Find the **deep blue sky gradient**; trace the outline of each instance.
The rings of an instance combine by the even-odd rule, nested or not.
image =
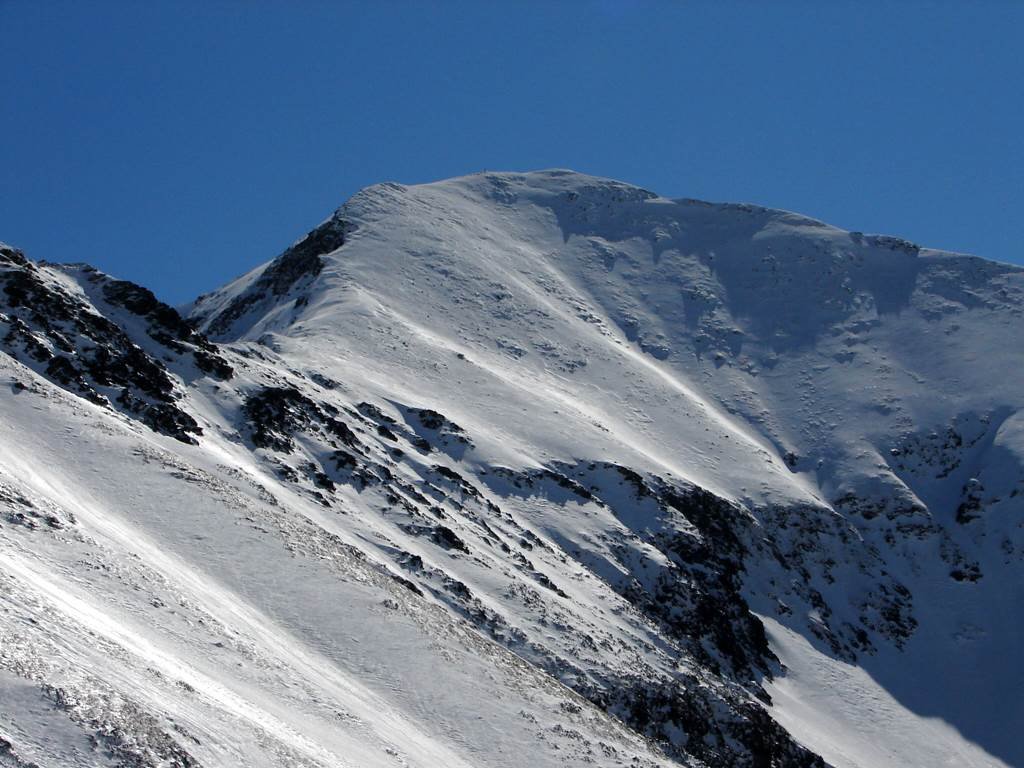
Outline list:
[[[90,262],[107,271],[146,284],[170,302],[183,302],[276,255],[364,185],[386,180],[416,183],[477,171],[567,167],[637,183],[665,195],[751,202],[799,211],[850,229],[901,235],[924,244],[1024,263],[1024,2],[741,3],[737,2],[410,2],[64,2],[0,0],[2,120],[0,124],[0,239],[23,248],[34,259]]]

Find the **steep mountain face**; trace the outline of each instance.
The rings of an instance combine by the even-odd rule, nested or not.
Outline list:
[[[1024,269],[842,230],[791,213],[667,198],[625,184],[560,170],[525,174],[484,174],[412,188],[388,183],[365,189],[283,255],[177,313],[145,290],[81,266],[35,265],[11,248],[0,249],[0,362],[11,383],[0,398],[0,568],[6,610],[0,614],[0,700],[0,765],[432,765],[999,766],[1024,764],[1014,727],[1024,716],[1024,394],[1017,375],[1024,360]]]

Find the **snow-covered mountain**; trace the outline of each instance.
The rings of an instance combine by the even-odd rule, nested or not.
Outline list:
[[[384,183],[364,190],[283,254],[178,313],[145,290],[82,265],[35,264],[8,246],[0,254],[0,518],[0,765],[535,766],[547,765],[838,766],[1024,766],[1017,730],[1024,714],[1024,414],[1024,269],[839,229],[784,211],[663,198],[634,186],[562,170],[520,174],[483,174],[415,187]]]

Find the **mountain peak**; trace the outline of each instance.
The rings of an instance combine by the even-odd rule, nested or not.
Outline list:
[[[978,708],[974,702],[1010,700],[1023,684],[1021,604],[1024,548],[1024,393],[1013,373],[1024,362],[1024,269],[835,228],[814,219],[757,206],[668,199],[631,185],[562,170],[482,174],[422,185],[378,184],[363,190],[273,260],[195,303],[188,323],[146,290],[83,266],[39,264],[0,246],[0,365],[11,385],[0,389],[0,578],[14,610],[0,614],[0,699],[15,699],[15,748],[53,745],[51,721],[131,765],[253,764],[366,765],[669,765],[931,766],[956,753],[972,765],[996,768],[1023,762],[1014,707]]]
[[[451,275],[477,270],[481,258],[500,271],[497,281],[532,269],[539,254],[558,275],[572,279],[576,270],[599,270],[615,280],[616,264],[632,264],[638,280],[672,280],[698,287],[712,278],[770,333],[819,334],[847,295],[868,291],[883,312],[896,308],[913,289],[922,266],[915,259],[923,249],[900,238],[848,232],[796,213],[750,205],[664,198],[637,186],[562,169],[525,172],[484,172],[441,181],[410,186],[389,182],[368,186],[345,203],[332,216],[274,260],[196,302],[191,316],[214,336],[223,340],[279,331],[323,297],[325,286],[337,284],[331,277],[358,265],[388,282],[403,276],[416,281],[419,268],[444,261]],[[816,308],[798,324],[786,305]],[[1018,268],[982,266],[981,270],[995,274]],[[373,261],[362,261],[361,254],[373,252]],[[359,247],[342,248],[350,237]],[[929,257],[952,257],[930,250]]]

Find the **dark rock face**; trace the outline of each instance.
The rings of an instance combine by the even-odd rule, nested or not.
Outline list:
[[[611,688],[594,699],[595,703],[603,701],[606,709],[638,732],[669,746],[668,753],[684,764],[696,757],[699,765],[753,768],[827,768],[822,758],[800,745],[757,703],[735,701],[723,707],[696,677],[684,675],[679,680],[640,682],[632,680]],[[685,734],[681,740],[672,738],[672,732]]]
[[[69,291],[50,268],[35,265],[13,248],[0,249],[0,289],[4,300],[0,308],[0,349],[25,363],[56,384],[99,405],[116,408],[161,433],[191,444],[202,431],[195,419],[180,407],[176,383],[165,363],[141,346],[153,341],[167,360],[182,363],[189,357],[199,369],[223,378],[231,375],[231,369],[216,347],[182,320],[176,311],[156,299],[151,292],[128,282],[115,281],[88,267],[80,267],[85,289],[99,288],[100,304],[123,309],[148,321],[145,340],[132,338],[126,329],[99,312],[84,296]]]
[[[438,430],[448,423],[447,419],[438,412],[428,409],[421,409],[414,412],[423,426],[428,429],[434,430]]]
[[[440,413],[431,409],[406,408],[405,413],[407,422],[416,434],[411,443],[418,450],[427,453],[436,448],[456,457],[461,456],[472,444],[464,429]]]
[[[763,626],[741,594],[747,560],[754,557],[749,541],[756,522],[743,510],[701,488],[644,475],[622,466],[600,462],[520,472],[500,470],[493,474],[531,495],[587,501],[607,507],[631,529],[634,536],[668,557],[668,567],[638,556],[628,543],[611,543],[619,566],[630,574],[611,586],[676,642],[681,657],[697,663],[707,676],[684,673],[669,678],[653,670],[637,669],[635,676],[587,676],[569,659],[542,654],[534,661],[564,680],[569,669],[575,690],[637,731],[659,742],[668,753],[683,762],[695,758],[707,766],[824,766],[823,760],[796,743],[749,694],[768,701],[760,682],[778,670],[778,661],[770,650]]]
[[[659,506],[670,515],[680,514],[696,528],[698,536],[676,533],[656,536],[657,543],[687,575],[684,594],[680,594],[681,581],[678,577],[660,577],[649,609],[678,635],[691,635],[691,651],[712,669],[720,669],[719,659],[724,659],[733,675],[753,681],[760,674],[768,674],[776,658],[770,650],[762,623],[751,611],[741,593],[745,559],[749,554],[736,529],[748,523],[736,508],[703,489],[690,487],[682,492],[666,486],[657,493]],[[716,648],[718,659],[705,651],[707,647]]]
[[[0,245],[0,263],[4,263],[18,267],[28,267],[28,262],[23,253],[18,250],[5,245]]]
[[[123,308],[150,321],[147,333],[156,341],[182,355],[191,348],[195,363],[200,370],[226,380],[232,377],[233,369],[220,354],[216,346],[184,320],[175,309],[157,299],[151,291],[128,281],[108,280],[103,284],[102,293],[107,303]]]
[[[251,394],[245,400],[242,409],[254,446],[289,453],[295,448],[293,434],[303,430],[314,430],[327,433],[346,445],[353,446],[359,441],[348,425],[336,418],[337,410],[327,406],[319,405],[292,387],[267,387]]]
[[[275,301],[313,280],[323,269],[323,255],[335,251],[343,245],[351,226],[341,218],[334,217],[309,233],[300,241],[288,249],[270,264],[247,291],[233,300],[210,321],[207,331],[216,338],[228,334],[237,320],[258,307],[271,301]],[[297,300],[297,307],[305,303],[300,295]]]
[[[920,251],[920,245],[901,238],[885,235],[865,235],[859,232],[851,232],[850,237],[854,242],[880,248],[884,248],[910,256],[917,256]]]

